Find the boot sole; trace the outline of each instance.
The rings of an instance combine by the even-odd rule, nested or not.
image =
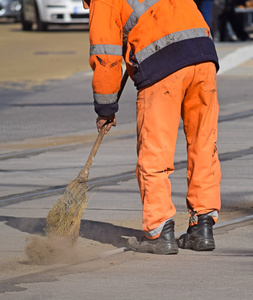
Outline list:
[[[150,253],[163,255],[176,254],[178,253],[178,248],[177,244],[167,244],[165,245],[141,245],[137,250],[138,252],[145,253]]]
[[[178,246],[175,240],[175,243],[165,243],[153,244],[146,242],[139,244],[136,238],[135,237],[131,237],[128,241],[127,243],[127,247],[131,250],[142,253],[148,253],[164,255],[175,254],[179,253],[178,252]]]
[[[200,240],[194,239],[196,240],[188,240],[186,244],[185,249],[191,249],[197,251],[211,251],[215,249],[215,244],[214,239],[210,239]]]
[[[184,234],[179,238],[178,242],[179,248],[186,249],[191,249],[197,251],[210,251],[215,249],[215,243],[213,238],[205,239],[196,239],[198,238],[193,239],[189,239],[189,235],[188,234]]]

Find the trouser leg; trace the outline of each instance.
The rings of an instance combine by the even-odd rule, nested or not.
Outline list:
[[[177,135],[181,112],[181,105],[185,90],[190,81],[187,74],[193,67],[189,67],[178,71],[155,84],[139,91],[137,101],[137,132],[138,140],[137,145],[138,161],[136,169],[136,173],[140,189],[141,197],[143,205],[143,229],[146,235],[150,238],[154,238],[158,237],[166,221],[174,215],[176,211],[171,199],[171,185],[168,177],[174,170],[174,157]]]
[[[194,225],[194,215],[211,213],[215,220],[218,216],[220,208],[220,179],[221,175],[217,149],[216,147],[217,137],[217,129],[219,105],[218,105],[216,81],[216,71],[213,63],[198,64],[195,68],[195,75],[193,80],[186,93],[182,108],[182,116],[184,123],[184,129],[187,141],[188,162],[187,177],[188,184],[187,203],[190,214],[193,217],[191,221]]]

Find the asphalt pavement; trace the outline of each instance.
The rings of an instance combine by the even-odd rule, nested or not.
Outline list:
[[[55,201],[60,197],[66,186],[78,173],[83,166],[96,136],[91,94],[91,72],[87,71],[28,90],[22,90],[1,88],[1,101],[0,120],[1,126],[0,213],[0,298],[4,300],[25,299],[207,299],[252,299],[253,289],[253,157],[252,133],[253,129],[253,91],[252,87],[253,71],[253,42],[240,43],[216,43],[221,65],[218,82],[220,109],[218,146],[222,171],[222,182],[221,186],[222,206],[220,217],[214,231],[216,250],[209,252],[198,252],[180,249],[178,255],[166,256],[136,253],[125,249],[126,237],[133,235],[140,236],[142,211],[137,184],[134,173],[136,161],[135,106],[135,91],[132,84],[128,83],[121,100],[117,126],[104,139],[90,171],[90,188],[87,193],[89,201],[81,222],[80,236],[76,247],[70,250],[65,244],[56,261],[43,265],[31,264],[26,253],[26,248],[32,236],[44,236],[45,217]],[[172,176],[172,196],[177,209],[176,222],[176,236],[186,231],[188,218],[185,204],[186,182],[186,158],[184,134],[180,125],[175,160],[176,170]]]

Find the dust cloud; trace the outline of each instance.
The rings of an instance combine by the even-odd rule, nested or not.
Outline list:
[[[83,260],[84,256],[84,251],[72,244],[67,238],[55,236],[46,237],[33,235],[27,238],[27,244],[25,250],[28,257],[28,263],[34,265],[47,265],[59,263],[68,264],[72,264],[77,263]]]

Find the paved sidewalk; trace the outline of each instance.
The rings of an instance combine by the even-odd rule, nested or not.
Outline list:
[[[141,236],[141,217],[142,211],[137,184],[134,173],[136,158],[135,149],[136,145],[135,124],[134,118],[127,108],[134,105],[129,101],[132,90],[126,90],[120,121],[111,134],[106,136],[90,171],[90,180],[94,185],[104,177],[114,177],[114,179],[93,187],[87,193],[90,200],[83,217],[77,248],[73,250],[68,249],[69,254],[64,262],[50,265],[30,265],[25,254],[26,239],[34,235],[43,234],[46,216],[53,203],[58,199],[65,187],[78,173],[88,155],[96,132],[91,126],[84,129],[76,126],[74,121],[68,122],[68,139],[74,132],[86,141],[83,145],[76,140],[67,139],[55,147],[49,144],[39,144],[37,139],[33,152],[27,152],[11,157],[11,153],[15,151],[14,143],[6,143],[2,153],[0,176],[1,187],[0,196],[0,298],[4,300],[55,299],[176,299],[230,299],[252,300],[253,290],[253,185],[253,150],[252,143],[253,121],[252,82],[253,72],[252,57],[246,48],[244,53],[246,61],[237,65],[232,62],[233,68],[218,76],[220,101],[219,139],[218,143],[223,177],[221,186],[223,206],[219,221],[214,231],[217,250],[210,252],[198,252],[180,249],[179,254],[171,256],[158,256],[150,254],[141,254],[126,250],[124,246],[127,237],[132,235]],[[176,170],[172,177],[173,200],[177,208],[176,223],[176,232],[179,236],[187,227],[188,218],[185,205],[186,181],[186,158],[184,133],[180,127],[175,160]],[[250,43],[217,44],[221,59],[243,47],[252,47]],[[64,131],[56,126],[50,136],[64,137]],[[26,151],[27,141],[20,140],[19,151]],[[76,80],[80,89],[80,80],[78,76],[69,80],[74,88]],[[55,194],[42,195],[41,191],[54,188]],[[35,131],[43,132],[43,126]],[[75,106],[74,111],[81,118]],[[25,131],[30,128],[26,123]],[[32,105],[34,98],[30,98]],[[8,113],[13,117],[10,109]]]

